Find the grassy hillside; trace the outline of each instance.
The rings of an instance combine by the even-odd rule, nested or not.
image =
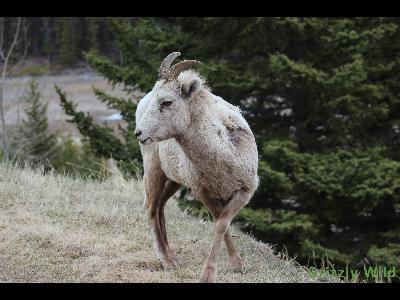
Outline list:
[[[43,176],[38,172],[13,168],[0,164],[0,282],[197,282],[212,241],[212,223],[196,219],[179,210],[175,202],[171,200],[167,205],[166,211],[167,229],[171,245],[177,254],[179,266],[175,271],[164,271],[154,254],[152,237],[143,208],[143,189],[140,180],[127,182],[118,177],[102,182],[85,181],[52,174]],[[270,246],[259,242],[235,228],[231,228],[239,251],[246,264],[246,274],[236,274],[231,271],[225,249],[220,257],[216,282],[306,282],[311,281],[304,269],[297,266],[291,261],[279,258],[273,252]]]

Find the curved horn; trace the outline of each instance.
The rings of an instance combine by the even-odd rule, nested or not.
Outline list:
[[[172,62],[174,59],[181,55],[181,53],[179,52],[172,52],[164,59],[160,66],[159,72],[158,79],[167,79],[170,69]]]
[[[201,64],[201,62],[200,61],[192,60],[185,60],[183,61],[178,63],[174,65],[170,68],[168,76],[168,80],[173,80],[177,78],[182,71],[191,67],[191,66]]]

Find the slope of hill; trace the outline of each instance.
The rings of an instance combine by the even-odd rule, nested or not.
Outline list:
[[[212,223],[197,219],[181,211],[172,198],[167,205],[166,210],[167,230],[171,245],[177,255],[179,267],[173,271],[164,271],[158,261],[153,250],[153,238],[148,226],[143,207],[143,188],[140,180],[125,181],[118,177],[102,182],[86,181],[53,174],[42,175],[39,171],[14,168],[0,164],[0,282],[197,282],[212,241]],[[309,282],[314,280],[309,278],[306,271],[291,261],[277,257],[269,245],[257,241],[233,227],[232,232],[239,251],[246,264],[246,273],[236,274],[231,271],[225,249],[220,257],[216,282]]]

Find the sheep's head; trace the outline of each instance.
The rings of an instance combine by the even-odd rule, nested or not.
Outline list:
[[[185,60],[176,64],[171,67],[172,61],[181,54],[178,52],[173,52],[166,57],[162,63],[159,71],[158,80],[152,90],[139,103],[136,114],[137,114],[135,134],[141,143],[147,143],[155,141],[161,141],[181,135],[190,124],[190,113],[189,106],[190,102],[198,91],[203,87],[204,81],[193,71],[183,71],[191,66],[201,63],[194,60]]]

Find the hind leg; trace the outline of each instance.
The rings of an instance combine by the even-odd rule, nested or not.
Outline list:
[[[205,264],[200,278],[200,282],[213,282],[215,277],[216,271],[216,265],[217,259],[219,255],[224,237],[228,230],[232,220],[236,215],[251,198],[251,194],[244,191],[240,191],[223,207],[219,216],[216,220],[214,230],[214,239],[212,247],[209,255]]]
[[[244,265],[243,261],[237,252],[237,251],[234,245],[230,234],[229,229],[228,229],[224,235],[224,239],[228,254],[230,262],[234,272],[243,272],[245,268],[244,269]]]
[[[224,239],[229,258],[232,267],[235,272],[243,272],[244,268],[244,264],[235,247],[230,234],[229,228],[224,235]],[[202,194],[201,200],[205,206],[209,209],[212,214],[215,222],[218,219],[221,213],[222,209],[221,205],[219,203],[214,201],[204,193]]]

